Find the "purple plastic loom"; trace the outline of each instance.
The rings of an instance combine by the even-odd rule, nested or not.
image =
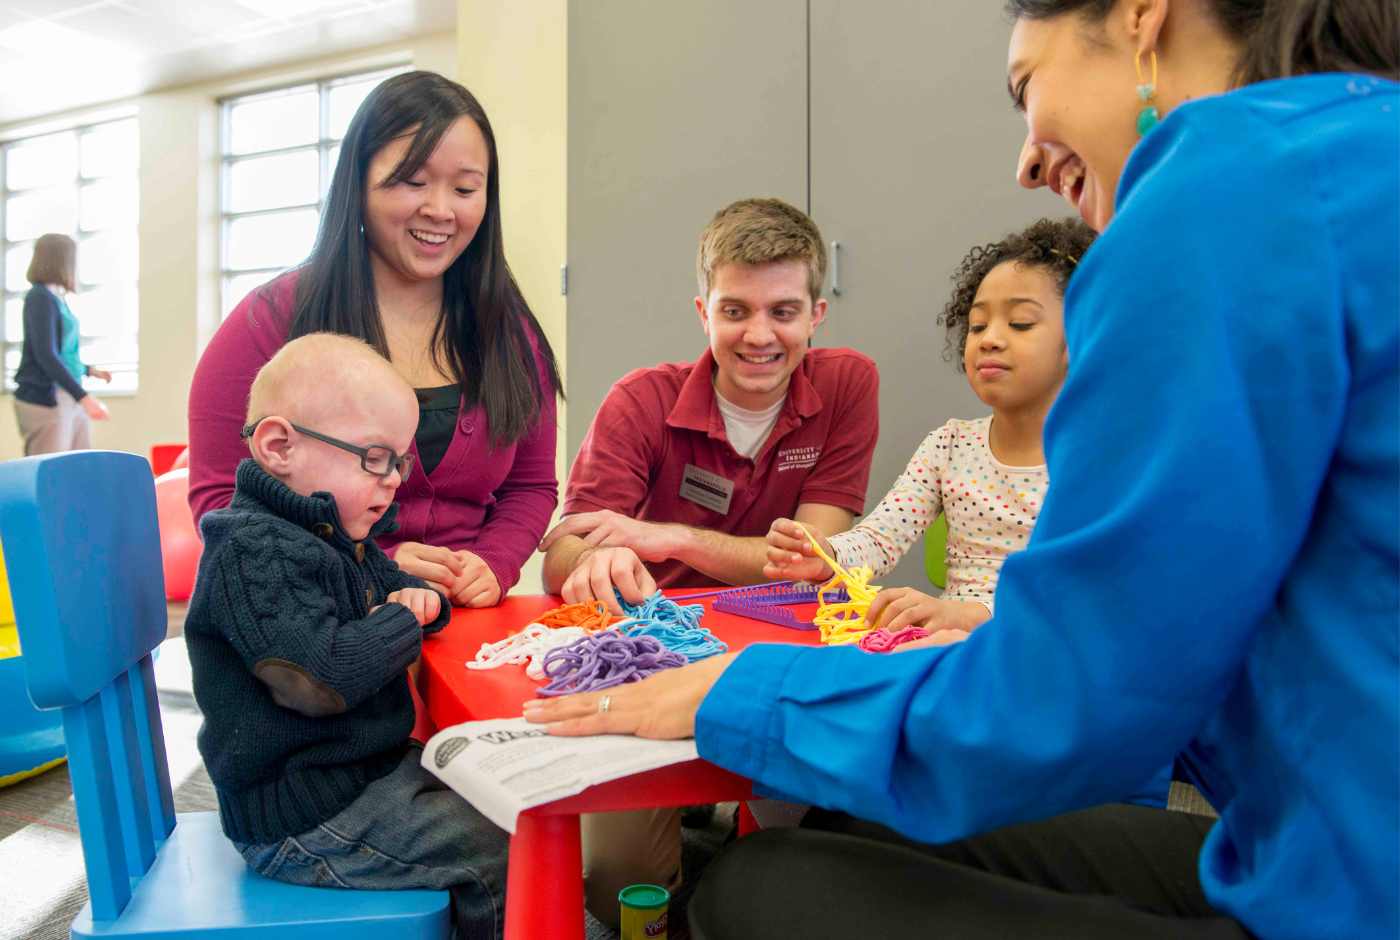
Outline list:
[[[817,586],[796,582],[787,581],[729,589],[715,594],[711,606],[713,610],[733,614],[798,630],[813,630],[815,625],[798,617],[789,607],[804,604],[818,603]],[[833,602],[845,602],[849,598],[843,587],[828,593],[828,599]]]

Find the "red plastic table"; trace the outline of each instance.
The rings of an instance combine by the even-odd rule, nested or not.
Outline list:
[[[522,814],[511,839],[506,909],[505,940],[584,940],[583,893],[579,814],[744,800],[753,796],[749,781],[701,759],[611,781]],[[498,641],[532,621],[539,614],[563,603],[557,596],[512,596],[495,608],[477,610],[457,609],[445,630],[425,640],[422,659],[428,712],[435,726],[442,727],[470,720],[516,717],[540,684],[526,676],[523,665],[486,670],[465,669],[483,642]],[[707,599],[698,599],[707,606],[702,623],[736,651],[756,642],[820,643],[816,631],[800,631],[709,610]],[[679,589],[672,596],[681,601],[687,592]],[[812,608],[798,610],[809,617]]]

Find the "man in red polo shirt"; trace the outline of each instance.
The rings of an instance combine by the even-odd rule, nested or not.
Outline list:
[[[804,213],[776,199],[749,199],[722,209],[703,233],[696,265],[701,295],[694,302],[710,346],[697,361],[635,370],[616,383],[596,414],[569,476],[563,511],[566,517],[543,540],[545,586],[571,602],[597,597],[616,608],[613,587],[634,604],[660,587],[764,581],[767,530],[776,518],[794,518],[827,535],[847,530],[862,509],[878,428],[878,374],[871,359],[850,349],[809,349],[808,344],[828,307],[820,295],[827,260],[819,231]]]
[[[660,587],[764,581],[766,534],[776,518],[793,518],[829,536],[848,529],[863,506],[878,427],[878,374],[872,359],[850,349],[810,349],[808,344],[828,309],[820,295],[827,260],[820,232],[807,215],[777,199],[748,199],[721,210],[701,235],[697,266],[700,295],[694,301],[709,346],[695,363],[676,363],[635,370],[616,383],[596,414],[569,476],[561,522],[543,539],[545,588],[570,602],[600,598],[620,614],[613,588],[636,604]],[[618,925],[618,890],[637,881],[678,887],[681,851],[679,809],[585,815],[582,820],[587,907],[604,923]]]

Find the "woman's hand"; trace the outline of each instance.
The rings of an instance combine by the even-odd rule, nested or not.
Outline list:
[[[872,602],[866,618],[873,628],[883,628],[894,631],[911,626],[924,628],[934,634],[944,631],[957,631],[964,636],[945,638],[944,643],[962,639],[979,625],[990,618],[990,612],[980,603],[953,601],[934,597],[910,588],[894,588],[881,591]],[[929,638],[918,641],[923,646],[940,644],[926,642]]]
[[[87,375],[107,383],[111,383],[112,375],[110,371],[94,367],[87,366]]]
[[[468,550],[460,550],[454,553],[461,565],[461,569],[454,580],[452,588],[448,595],[454,605],[465,607],[489,607],[498,604],[502,598],[501,587],[495,575],[483,559]]]
[[[718,655],[684,667],[661,671],[640,682],[618,686],[600,692],[584,693],[552,699],[533,699],[523,704],[523,715],[528,721],[546,725],[551,735],[578,736],[614,733],[657,739],[680,739],[694,736],[695,718],[702,700],[739,653]],[[605,696],[609,705],[606,712],[600,710]]]
[[[458,553],[443,547],[414,542],[403,542],[397,550],[393,559],[404,573],[421,579],[450,599],[454,598],[453,585],[463,570],[463,563]]]
[[[822,582],[830,579],[834,573],[830,567],[818,557],[812,543],[802,532],[795,521],[781,517],[773,523],[766,537],[767,547],[767,561],[763,570],[764,577],[774,580],[791,580],[813,582]],[[821,548],[828,556],[832,555],[831,545],[825,536],[809,527]]]
[[[89,418],[94,421],[100,421],[107,420],[110,415],[108,410],[103,403],[91,394],[87,394],[78,402],[81,406]]]

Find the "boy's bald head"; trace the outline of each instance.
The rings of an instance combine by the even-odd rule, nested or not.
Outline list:
[[[246,422],[251,423],[269,415],[280,415],[296,423],[313,425],[332,415],[342,415],[369,397],[402,397],[417,404],[412,388],[377,351],[360,339],[334,333],[312,333],[288,342],[259,371],[251,387]]]

